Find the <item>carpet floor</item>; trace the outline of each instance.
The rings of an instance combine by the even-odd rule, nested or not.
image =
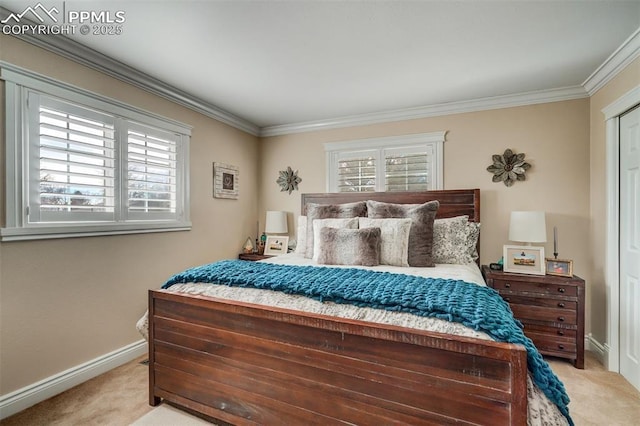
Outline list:
[[[189,414],[179,409],[167,404],[161,404],[145,415],[133,423],[131,426],[157,426],[161,425],[188,426],[211,426],[210,422]]]
[[[117,368],[1,421],[1,426],[78,425],[148,426],[152,425],[195,426],[208,423],[165,404],[155,408],[148,405],[148,367],[140,363],[142,358]],[[591,353],[586,353],[585,370],[575,369],[568,361],[549,359],[551,367],[564,383],[571,400],[569,407],[576,426],[602,425],[617,426],[638,425],[640,417],[640,393],[619,374],[606,371]]]

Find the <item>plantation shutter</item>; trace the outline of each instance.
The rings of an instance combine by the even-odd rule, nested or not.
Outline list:
[[[446,132],[437,132],[405,135],[337,142],[329,142],[324,144],[326,154],[327,188],[328,192],[345,192],[422,191],[443,189],[443,146]]]
[[[37,118],[31,121],[31,131],[38,136],[31,139],[31,167],[38,169],[31,175],[39,177],[39,185],[32,185],[30,197],[32,207],[29,218],[39,222],[48,222],[78,220],[92,221],[113,220],[114,214],[115,180],[115,145],[114,116],[34,93],[30,93],[30,114],[37,114]]]
[[[337,182],[338,192],[369,192],[376,191],[376,173],[378,161],[377,158],[377,152],[373,151],[365,151],[363,152],[357,152],[341,153],[338,159]]]
[[[385,185],[385,191],[422,191],[430,189],[430,172],[431,156],[424,147],[415,147],[413,148],[401,148],[385,149],[383,154],[385,163],[384,177]]]
[[[6,212],[3,225],[0,229],[0,241],[6,241],[190,230],[191,226],[189,199],[189,151],[191,128],[181,123],[23,69],[2,64],[0,72],[7,109],[5,136],[6,176]]]
[[[127,164],[126,197],[127,215],[129,219],[143,218],[150,219],[167,219],[176,217],[177,189],[177,153],[179,136],[168,132],[139,124],[129,123],[127,131]]]

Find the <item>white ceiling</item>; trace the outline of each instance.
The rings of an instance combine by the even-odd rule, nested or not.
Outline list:
[[[66,10],[125,11],[122,35],[104,36],[75,34],[75,40],[260,127],[324,121],[342,117],[383,112],[528,92],[580,86],[624,42],[640,27],[640,1],[503,1],[462,1],[65,1]],[[19,12],[36,1],[0,1],[0,6]],[[46,6],[63,2],[39,0]]]

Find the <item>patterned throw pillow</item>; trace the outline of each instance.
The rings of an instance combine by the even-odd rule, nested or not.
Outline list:
[[[334,218],[329,218],[327,219],[315,219],[313,222],[313,233],[314,237],[313,252],[313,260],[317,262],[318,257],[319,243],[319,238],[321,229],[325,228],[348,229],[358,229],[358,218],[350,218],[346,219]]]
[[[448,264],[466,264],[474,261],[478,259],[477,244],[481,224],[468,221],[468,216],[464,215],[450,218],[438,219],[434,220],[434,239],[433,254],[435,263]]]
[[[379,265],[380,251],[381,232],[380,228],[348,229],[341,229],[324,227],[320,229],[318,249],[318,264],[375,266]]]
[[[478,241],[480,232],[480,228],[481,224],[476,222],[468,222],[467,225],[468,231],[467,248],[471,261],[477,261],[479,257],[477,246]]]
[[[405,267],[409,267],[408,258],[409,237],[412,221],[410,218],[391,219],[374,219],[361,217],[359,220],[359,229],[376,227],[381,229],[381,241],[380,264]]]
[[[438,219],[434,220],[433,247],[433,258],[435,263],[444,264],[465,264],[470,262],[470,256],[467,248],[468,234],[468,216],[458,216],[450,218]]]
[[[433,259],[433,227],[436,214],[440,203],[436,200],[420,204],[401,204],[387,203],[368,200],[367,205],[368,217],[376,219],[389,218],[408,218],[412,219],[412,224],[409,239],[408,260],[409,266],[420,267],[431,267],[435,266]]]
[[[352,218],[362,216],[366,216],[366,211],[367,207],[366,202],[359,202],[340,204],[324,204],[308,203],[306,206],[306,210],[307,222],[312,224],[314,219],[337,218]],[[308,258],[313,258],[313,249],[314,245],[313,240],[313,227],[307,225],[305,257]]]

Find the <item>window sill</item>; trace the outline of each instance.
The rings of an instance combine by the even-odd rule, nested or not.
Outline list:
[[[117,235],[151,233],[164,232],[187,231],[191,230],[191,222],[180,223],[122,224],[98,225],[94,224],[66,226],[43,226],[20,228],[0,228],[0,241],[4,242],[34,240],[87,237]]]

